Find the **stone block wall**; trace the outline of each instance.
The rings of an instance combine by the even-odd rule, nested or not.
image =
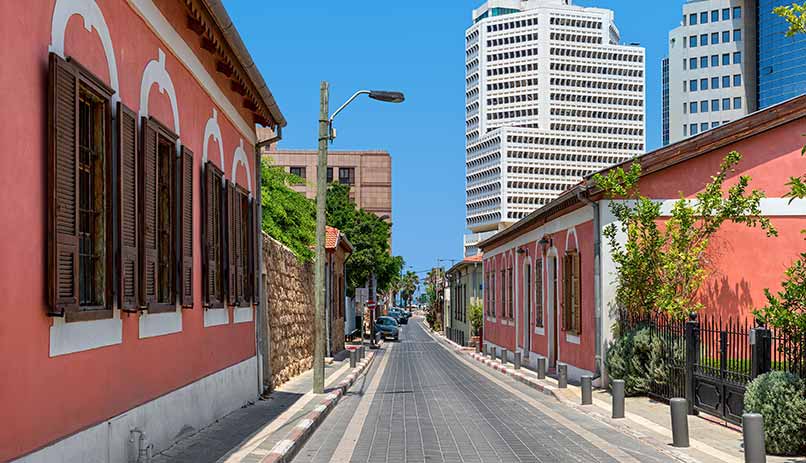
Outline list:
[[[271,364],[272,388],[276,388],[295,376],[311,368],[313,355],[314,313],[314,268],[312,263],[301,263],[290,250],[264,233],[263,238],[263,254],[266,271],[267,319],[269,326],[269,353]]]

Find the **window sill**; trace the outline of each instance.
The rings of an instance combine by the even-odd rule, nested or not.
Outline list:
[[[240,307],[234,307],[233,317],[233,321],[235,324],[242,323],[251,322],[253,319],[253,307],[250,305],[246,306]]]
[[[172,306],[173,310],[169,312],[156,313],[153,311],[142,313],[139,318],[139,338],[141,339],[160,336],[182,332],[182,310]]]
[[[101,306],[102,307],[87,307],[77,310],[65,311],[64,321],[67,323],[92,321],[109,319],[113,318],[113,310],[105,308]]]
[[[211,307],[205,308],[204,313],[204,327],[206,328],[216,326],[225,325],[229,324],[229,310],[225,307]]]
[[[579,345],[581,342],[580,336],[574,333],[568,332],[566,335],[565,339],[567,343],[569,343]]]
[[[177,308],[176,304],[166,303],[150,303],[147,307],[148,313],[153,314],[160,314],[164,313],[175,312]]]
[[[122,340],[122,323],[119,312],[109,311],[111,315],[107,318],[84,321],[76,321],[68,322],[65,318],[53,317],[53,323],[50,328],[49,345],[49,356],[54,357],[120,344]]]
[[[541,326],[539,326],[534,328],[534,333],[541,336],[545,336],[545,327]]]

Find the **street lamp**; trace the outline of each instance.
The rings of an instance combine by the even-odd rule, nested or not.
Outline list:
[[[399,92],[364,90],[358,91],[331,115],[329,115],[329,82],[323,81],[320,87],[320,107],[318,143],[317,193],[316,198],[316,252],[315,275],[315,309],[313,379],[313,392],[317,394],[324,394],[324,364],[325,342],[324,334],[325,300],[325,233],[326,213],[325,209],[327,184],[326,175],[327,166],[328,144],[336,136],[332,130],[332,123],[335,117],[360,95],[365,94],[371,98],[380,101],[394,103],[404,102],[405,96]]]

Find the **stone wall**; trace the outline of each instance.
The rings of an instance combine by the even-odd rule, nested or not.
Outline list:
[[[271,381],[273,389],[297,375],[311,368],[313,355],[314,311],[313,288],[314,268],[312,263],[301,263],[289,249],[265,234],[263,234],[263,255],[267,276],[266,280],[267,284],[266,292],[270,342],[269,349],[272,376]]]

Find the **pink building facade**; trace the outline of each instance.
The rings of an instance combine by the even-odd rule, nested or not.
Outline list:
[[[538,357],[546,357],[550,368],[561,362],[568,364],[569,376],[574,379],[586,374],[599,375],[615,318],[616,268],[610,256],[610,245],[601,237],[604,228],[615,221],[602,194],[589,179],[506,230],[481,243],[484,254],[485,304],[484,343],[497,349],[523,353],[524,364],[535,367]],[[761,203],[763,216],[769,217],[779,233],[778,238],[767,238],[763,230],[732,224],[725,224],[711,242],[709,277],[699,296],[709,314],[744,319],[752,317],[752,311],[765,304],[764,288],[779,289],[785,270],[805,248],[801,231],[806,228],[806,201],[786,199],[788,177],[806,170],[806,160],[801,155],[806,129],[806,95],[745,117],[735,122],[641,156],[642,176],[639,185],[641,193],[662,203],[665,216],[679,197],[692,198],[703,189],[728,152],[737,151],[744,157],[726,183],[727,189],[743,175],[752,177],[751,188],[764,190],[766,196]]]
[[[4,372],[0,385],[0,461],[134,461],[140,436],[130,443],[133,429],[144,431],[155,452],[167,448],[183,430],[201,428],[258,396],[261,373],[256,355],[255,308],[258,304],[256,227],[258,168],[256,124],[276,129],[286,123],[238,37],[220,3],[213,0],[47,0],[33,2],[3,2],[0,6],[3,70],[0,76],[0,102],[7,116],[0,132],[7,144],[0,171],[0,290],[7,300],[0,307],[0,361]]]

